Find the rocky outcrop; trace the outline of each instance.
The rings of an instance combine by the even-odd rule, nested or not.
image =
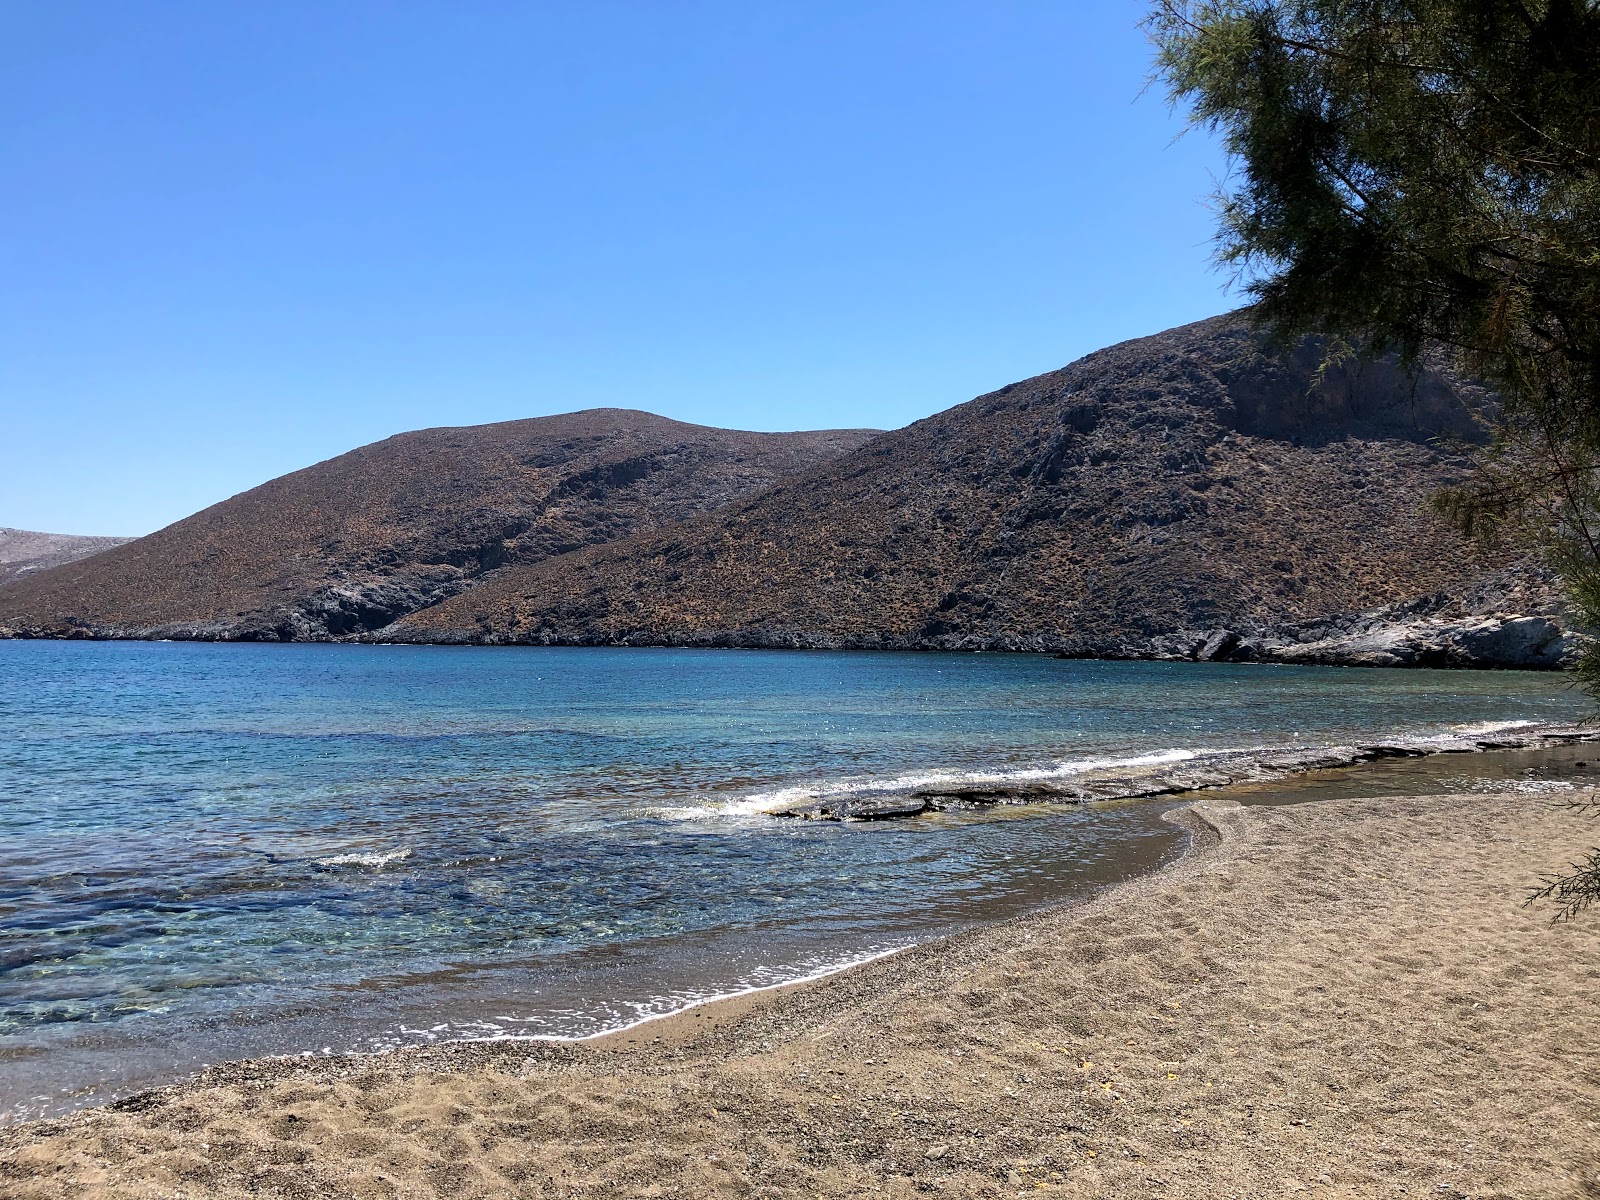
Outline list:
[[[336,639],[387,626],[401,616],[457,594],[498,568],[525,564],[670,523],[739,500],[860,446],[876,432],[861,430],[774,434],[731,431],[690,425],[632,410],[604,409],[522,421],[405,433],[264,484],[150,535],[80,563],[40,572],[0,588],[0,635],[60,637],[145,637],[289,641]]]
[[[1118,647],[1114,657],[1230,662],[1267,662],[1347,666],[1554,669],[1572,666],[1587,640],[1575,627],[1553,576],[1529,562],[1403,603],[1300,623],[1184,631]]]
[[[756,497],[674,528],[493,575],[473,590],[383,629],[384,641],[1046,651],[1076,657],[1254,658],[1302,661],[1436,661],[1448,666],[1551,662],[1567,652],[1538,625],[1511,625],[1499,634],[1483,620],[1546,616],[1508,595],[1503,608],[1474,610],[1465,624],[1415,598],[1464,594],[1499,572],[1549,593],[1548,582],[1460,539],[1429,513],[1427,496],[1464,476],[1494,397],[1438,362],[1413,379],[1389,361],[1347,361],[1322,371],[1323,349],[1313,338],[1280,352],[1234,315],[1122,344],[893,432]],[[1405,659],[1399,634],[1379,651],[1379,629],[1413,625],[1417,651]]]
[[[1490,615],[1458,620],[1421,619],[1391,622],[1380,619],[1365,627],[1304,642],[1263,636],[1244,642],[1228,657],[1233,661],[1260,661],[1362,666],[1501,667],[1547,670],[1573,664],[1580,650],[1579,637],[1545,616]]]
[[[27,575],[79,560],[123,544],[132,539],[124,538],[55,534],[0,527],[0,585]]]

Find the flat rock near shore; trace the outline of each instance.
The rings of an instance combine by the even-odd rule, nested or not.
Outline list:
[[[0,1132],[0,1174],[8,1200],[72,1197],[672,1197],[1165,1196],[1183,1199],[1423,1195],[1509,1200],[1564,1200],[1593,1193],[1600,1177],[1600,1082],[1592,1050],[1600,1018],[1595,921],[1558,924],[1523,902],[1530,883],[1587,848],[1593,825],[1539,796],[1508,794],[1331,801],[1282,807],[1241,807],[1224,801],[1188,809],[1196,841],[1186,859],[1093,900],[902,953],[794,991],[694,1011],[586,1046],[463,1044],[378,1058],[244,1063],[104,1109]]]
[[[896,791],[874,786],[855,792],[834,788],[820,795],[793,788],[783,803],[766,811],[775,818],[836,821],[882,821],[1039,803],[1074,804],[1165,796],[1288,779],[1311,772],[1352,766],[1390,758],[1415,758],[1505,750],[1542,750],[1600,740],[1600,731],[1586,725],[1503,728],[1490,732],[1395,737],[1382,742],[1297,749],[1279,748],[1202,750],[1157,762],[1067,768],[1025,782],[963,783],[942,786],[927,784]]]

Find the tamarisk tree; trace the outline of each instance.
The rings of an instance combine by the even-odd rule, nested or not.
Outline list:
[[[1600,0],[1159,0],[1147,21],[1170,97],[1223,139],[1232,166],[1218,196],[1218,255],[1254,299],[1257,319],[1282,339],[1319,331],[1339,344],[1398,351],[1411,364],[1442,346],[1499,392],[1495,439],[1470,483],[1439,496],[1439,507],[1471,533],[1530,539],[1562,575],[1579,622],[1600,630]],[[1570,916],[1600,899],[1599,850],[1540,890]],[[1600,648],[1592,641],[1577,670],[1590,694],[1600,699]]]

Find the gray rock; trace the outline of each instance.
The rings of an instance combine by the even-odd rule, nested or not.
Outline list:
[[[1240,644],[1240,638],[1238,634],[1225,629],[1217,629],[1210,634],[1195,656],[1197,661],[1214,661],[1225,658]]]
[[[863,820],[893,819],[920,815],[928,809],[928,801],[921,797],[897,796],[853,801],[845,807],[844,814],[848,819]]]
[[[1453,632],[1454,641],[1463,653],[1478,661],[1489,661],[1532,667],[1556,667],[1577,650],[1576,639],[1548,616],[1524,616],[1507,618],[1489,618]]]

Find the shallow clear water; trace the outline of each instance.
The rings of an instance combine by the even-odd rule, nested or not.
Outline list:
[[[896,781],[1057,773],[1083,761],[1212,747],[1320,744],[1501,721],[1574,719],[1585,706],[1555,675],[1057,661],[1035,656],[706,651],[0,642],[0,1117],[36,1114],[230,1056],[393,1046],[447,1036],[592,1033],[702,996],[781,981],[1090,888],[1149,867],[1177,848],[1178,834],[1158,816],[1171,802],[1034,807],[882,825],[778,821],[762,810],[799,793]]]

